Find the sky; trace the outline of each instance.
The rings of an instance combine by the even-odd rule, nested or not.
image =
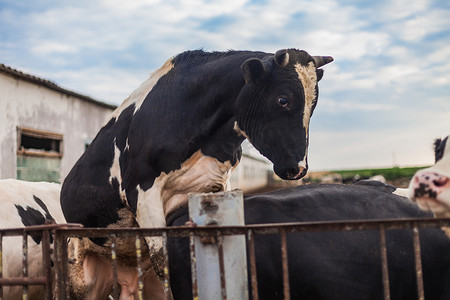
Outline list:
[[[319,100],[310,124],[309,170],[326,170],[428,165],[433,163],[433,139],[450,134],[450,1],[431,0],[341,1],[270,0],[266,1],[223,0],[127,0],[59,0],[0,0],[0,63],[30,74],[50,80],[65,88],[117,106],[155,70],[171,57],[186,50],[201,49],[208,51],[247,50],[271,52],[286,48],[302,49],[313,55],[333,56],[336,61],[324,67],[325,73],[319,84]]]

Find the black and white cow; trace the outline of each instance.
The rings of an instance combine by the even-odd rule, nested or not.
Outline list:
[[[435,165],[418,171],[411,180],[409,187],[409,197],[419,205],[419,207],[427,211],[431,211],[438,217],[450,217],[450,140],[448,136],[443,139],[437,139],[434,144],[435,154]]]
[[[47,224],[62,224],[66,223],[59,201],[61,185],[56,183],[40,182],[31,182],[12,179],[0,180],[0,202],[2,206],[0,213],[0,228],[4,229]],[[99,255],[90,252],[89,246],[84,246],[88,241],[84,239],[73,238],[68,240],[69,258],[71,262],[68,266],[68,278],[71,285],[70,299],[99,300],[107,299],[108,295],[112,293],[113,277],[112,266]],[[22,236],[18,237],[3,237],[2,252],[3,278],[22,277]],[[138,274],[135,267],[119,265],[117,271],[117,279],[120,286],[120,300],[132,300],[137,297],[138,285]],[[31,235],[28,241],[28,273],[30,277],[43,276],[43,267],[41,237],[37,235]],[[163,289],[151,269],[144,279],[144,297],[150,299],[164,299]],[[22,299],[22,286],[4,286],[3,291],[4,298],[9,300]],[[29,286],[28,299],[44,299],[44,288],[37,286]]]
[[[380,255],[380,237],[378,231],[357,231],[341,232],[332,231],[328,232],[292,233],[287,235],[288,262],[291,299],[337,300],[348,299],[383,299],[382,271]],[[377,182],[362,182],[352,185],[305,185],[264,194],[249,196],[244,198],[244,211],[246,224],[350,220],[366,220],[396,218],[415,218],[430,217],[429,213],[424,212],[406,198],[393,194],[396,188]],[[439,229],[420,230],[425,299],[450,299],[450,286],[448,282],[450,274],[450,241]],[[411,230],[390,230],[386,232],[391,299],[417,299],[414,258],[413,239]],[[282,269],[280,243],[280,235],[254,235],[259,299],[283,299]],[[188,299],[192,295],[191,284],[189,250],[189,240],[185,238],[169,238],[169,256],[171,287],[175,299]],[[168,225],[178,226],[184,224],[188,219],[187,209],[182,209],[168,217]]]
[[[41,182],[30,182],[11,179],[0,180],[0,228],[21,228],[25,226],[29,226],[55,223],[65,223],[64,217],[61,210],[59,201],[60,185],[55,183]],[[3,237],[2,252],[0,256],[2,260],[2,278],[22,277],[22,236],[17,237]],[[28,240],[28,275],[31,277],[43,276],[43,267],[41,237],[37,235],[35,236],[30,236]],[[3,289],[3,295],[4,299],[22,299],[22,286],[5,286]],[[44,299],[44,289],[39,286],[29,286],[28,295],[29,299]]]
[[[227,189],[230,172],[238,163],[241,156],[241,143],[246,137],[264,155],[274,163],[274,170],[281,178],[294,180],[303,177],[307,170],[307,154],[309,122],[318,98],[318,81],[323,77],[323,70],[318,68],[332,61],[331,57],[311,56],[304,51],[289,49],[271,53],[243,51],[215,52],[191,51],[180,54],[169,60],[123,102],[74,166],[63,183],[61,194],[62,209],[68,222],[82,224],[87,227],[128,226],[153,227],[165,226],[165,216],[186,202],[188,192],[213,192]],[[161,250],[161,239],[146,238],[152,254]],[[99,245],[104,240],[96,240]]]

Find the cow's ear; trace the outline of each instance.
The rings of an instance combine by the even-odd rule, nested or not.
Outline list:
[[[316,70],[317,82],[321,80],[323,76],[324,72],[324,70],[322,69],[318,69]]]
[[[260,82],[265,78],[266,74],[266,69],[263,63],[260,59],[254,58],[252,58],[245,61],[242,66],[242,70],[244,75],[244,78],[247,83],[256,83],[256,84]]]

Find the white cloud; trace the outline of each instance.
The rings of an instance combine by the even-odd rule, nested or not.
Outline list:
[[[377,17],[381,18],[384,22],[403,19],[415,16],[416,15],[422,13],[427,10],[431,3],[431,0],[417,0],[413,1],[407,0],[391,0],[389,1],[385,1],[380,10],[384,13],[382,14],[376,14]]]
[[[444,28],[448,28],[450,25],[449,10],[433,10],[424,12],[407,20],[403,20],[391,24],[387,27],[392,33],[400,39],[410,42],[416,42],[421,40],[427,36],[439,32]]]
[[[145,80],[150,72],[162,65],[167,58],[185,50],[203,48],[207,50],[249,49],[272,52],[288,46],[303,49],[314,55],[332,55],[336,61],[325,67],[325,76],[320,85],[320,109],[316,112],[326,115],[354,114],[395,116],[394,112],[398,110],[398,120],[386,120],[398,126],[398,141],[385,138],[391,134],[381,126],[368,131],[358,131],[350,126],[346,132],[312,132],[311,166],[335,167],[370,165],[385,165],[391,163],[393,150],[401,164],[413,161],[420,156],[427,156],[428,152],[411,136],[417,133],[417,140],[427,139],[437,131],[450,128],[449,101],[450,75],[449,10],[432,9],[430,1],[399,0],[380,2],[367,2],[361,8],[356,1],[349,5],[336,0],[313,1],[299,0],[253,2],[236,0],[206,1],[141,0],[131,1],[107,0],[95,1],[82,0],[74,2],[61,2],[34,10],[0,9],[1,56],[14,67],[30,70],[32,74],[48,78],[67,88],[103,100],[118,104]]]

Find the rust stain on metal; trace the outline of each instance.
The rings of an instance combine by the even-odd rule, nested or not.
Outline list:
[[[205,214],[215,214],[219,209],[219,205],[215,202],[215,198],[217,198],[213,195],[206,195],[202,197],[201,204],[202,212]]]
[[[169,258],[167,246],[168,239],[167,234],[167,232],[162,233],[163,252],[164,266],[163,270],[164,278],[164,292],[166,296],[166,298],[170,299],[172,298],[170,285],[169,270]]]
[[[142,259],[141,242],[140,235],[136,235],[136,239],[135,243],[136,251],[137,267],[138,275],[138,298],[139,300],[143,300],[143,278],[142,263]]]
[[[223,300],[227,300],[226,286],[224,258],[223,243],[223,239],[222,235],[220,231],[217,231],[218,250],[219,262],[220,279],[221,291],[221,295]]]
[[[28,236],[26,232],[24,232],[22,236],[22,276],[25,278],[29,277],[28,276]],[[23,300],[27,300],[28,298],[28,285],[24,284],[22,290],[22,298]]]
[[[255,250],[254,239],[253,234],[251,230],[247,230],[247,240],[249,249],[250,263],[250,267],[252,290],[252,296],[253,300],[258,300],[258,289],[257,282],[256,265]]]
[[[191,266],[192,286],[192,292],[193,298],[194,300],[198,300],[198,295],[197,274],[197,268],[195,252],[194,233],[189,231],[190,256],[191,262]]]
[[[113,234],[110,236],[111,244],[111,257],[112,261],[113,279],[113,296],[112,294],[113,299],[119,299],[119,286],[117,280],[118,280],[117,269],[117,262],[116,243],[116,236],[117,235]]]

